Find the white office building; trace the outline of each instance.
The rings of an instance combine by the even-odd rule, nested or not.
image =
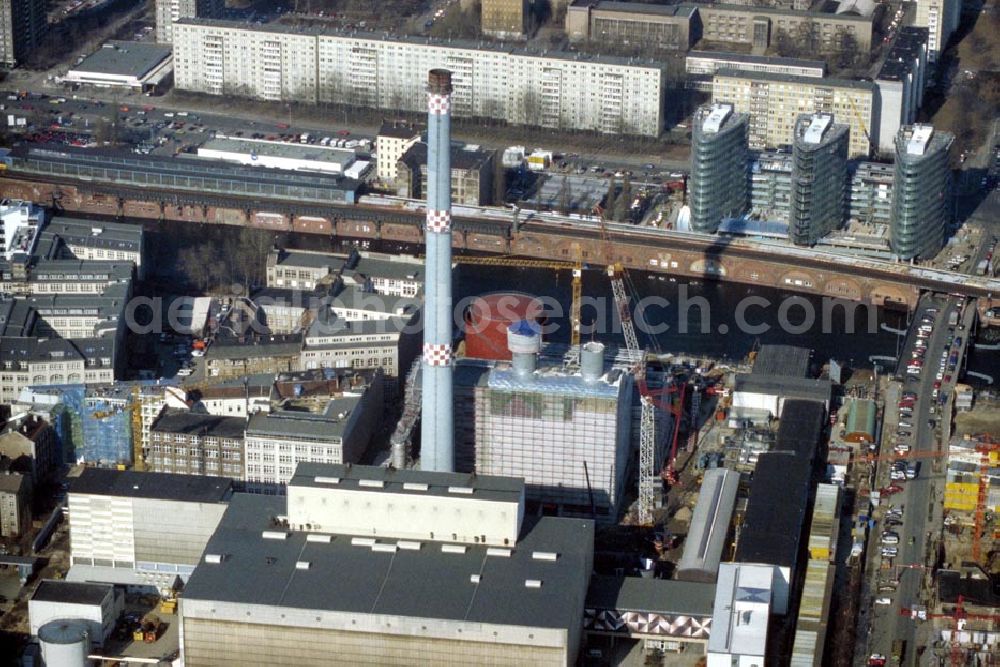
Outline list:
[[[454,91],[450,103],[454,116],[502,119],[516,125],[530,125],[569,130],[590,130],[606,133],[657,136],[662,128],[664,72],[662,65],[617,58],[558,52],[539,53],[507,47],[489,48],[474,42],[433,42],[425,39],[380,37],[309,31],[279,24],[259,25],[213,20],[180,20],[174,24],[175,81],[178,89],[214,95],[235,95],[268,100],[316,103],[350,103],[362,107],[418,112],[426,110],[426,72],[436,67],[452,70]]]

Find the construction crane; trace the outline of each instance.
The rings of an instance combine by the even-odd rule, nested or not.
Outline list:
[[[1000,615],[982,614],[976,614],[968,613],[964,607],[964,597],[959,594],[953,613],[939,614],[927,613],[911,608],[901,607],[899,612],[901,616],[924,620],[939,619],[952,619],[954,623],[950,645],[950,662],[953,667],[964,667],[966,661],[958,638],[959,632],[964,629],[965,621],[972,620],[986,621],[992,623],[1000,623]]]
[[[869,152],[871,151],[872,143],[871,137],[865,122],[858,110],[852,98],[849,94],[847,97],[854,116],[863,132],[869,147]]]
[[[452,258],[455,263],[472,265],[513,267],[518,268],[543,268],[557,270],[570,270],[572,274],[572,297],[570,313],[571,333],[571,346],[576,347],[580,344],[582,287],[582,277],[583,265],[581,261],[569,262],[516,258],[509,256],[496,257],[490,256],[475,256],[457,255]]]

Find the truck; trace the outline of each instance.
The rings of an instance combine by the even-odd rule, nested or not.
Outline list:
[[[307,144],[309,141],[310,137],[309,133],[302,133],[299,138],[299,143],[303,144]]]
[[[527,162],[529,170],[534,171],[542,171],[546,169],[550,166],[551,154],[535,153],[527,157]]]
[[[948,324],[950,326],[957,326],[959,318],[959,313],[956,309],[956,311],[952,311],[949,315]]]
[[[897,639],[893,641],[889,664],[896,667],[901,666],[903,663],[906,645],[906,641],[901,639]]]

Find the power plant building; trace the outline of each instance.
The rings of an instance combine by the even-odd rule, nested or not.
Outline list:
[[[500,119],[513,125],[531,125],[564,130],[587,130],[613,134],[659,136],[663,125],[665,74],[662,64],[650,61],[558,51],[539,51],[462,40],[438,41],[402,36],[391,37],[301,30],[293,26],[276,24],[260,25],[214,20],[182,19],[173,25],[176,88],[213,95],[239,96],[275,101],[311,103],[342,103],[348,99],[357,107],[418,112],[426,109],[425,72],[439,67],[453,72],[451,112],[455,117]]]
[[[723,218],[740,215],[746,210],[748,197],[747,160],[747,139],[748,115],[735,112],[733,105],[720,103],[702,107],[695,113],[692,143],[692,160],[690,178],[691,229],[700,232],[715,232]]]
[[[480,375],[475,393],[475,469],[478,474],[524,477],[528,501],[558,507],[567,512],[614,519],[625,495],[626,473],[631,445],[633,377],[625,366],[606,364],[603,344],[595,343],[584,344],[579,370],[545,361],[538,363],[537,337],[528,326],[512,327],[512,364],[496,364],[483,379]]]
[[[524,481],[491,476],[314,464],[300,465],[285,497],[236,493],[180,600],[182,650],[187,665],[258,664],[264,655],[269,665],[320,666],[332,663],[386,665],[429,663],[440,665],[575,665],[583,631],[585,600],[592,569],[594,524],[588,520],[524,516]]]
[[[890,243],[893,253],[904,260],[933,258],[944,245],[945,227],[948,220],[948,195],[950,179],[950,150],[955,138],[952,134],[936,130],[930,125],[914,125],[902,127],[896,137],[895,170],[890,229]]]
[[[834,117],[829,114],[799,115],[795,125],[792,164],[789,219],[789,230],[792,241],[797,245],[813,245],[821,238],[840,226],[846,220],[847,192],[847,163],[849,132],[849,126],[834,123]]]

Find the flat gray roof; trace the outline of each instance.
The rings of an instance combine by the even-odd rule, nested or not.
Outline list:
[[[529,627],[570,628],[580,621],[591,564],[594,530],[592,521],[546,517],[526,520],[522,536],[509,558],[489,556],[485,545],[466,545],[464,553],[443,553],[441,543],[423,541],[417,550],[402,549],[391,553],[374,551],[368,546],[353,546],[348,535],[334,535],[329,542],[307,541],[307,532],[292,532],[286,540],[264,539],[262,532],[274,529],[273,518],[286,513],[283,497],[236,493],[204,553],[225,555],[221,564],[202,563],[196,568],[185,589],[185,599],[239,603],[371,615],[401,616]],[[555,562],[532,558],[535,550],[559,554]],[[542,581],[540,588],[527,588],[524,582],[530,578]],[[309,569],[298,569],[296,562],[309,562]],[[470,574],[480,574],[478,583],[471,582]],[[394,545],[396,540],[379,540]]]
[[[167,408],[149,430],[166,433],[228,438],[243,438],[246,424],[246,420],[242,417],[228,417],[199,413],[193,413],[185,409]]]
[[[63,580],[42,580],[39,584],[31,599],[33,601],[55,602],[69,604],[94,605],[100,605],[105,598],[114,587],[110,584],[72,582]]]
[[[734,392],[748,392],[774,395],[787,399],[804,399],[828,403],[832,393],[832,383],[828,380],[790,377],[770,376],[754,374],[736,374]]]
[[[172,46],[149,42],[109,41],[79,64],[70,68],[71,71],[131,76],[141,78],[161,64],[166,59],[172,57]]]
[[[752,373],[755,375],[766,376],[798,377],[803,378],[807,376],[809,367],[810,349],[791,345],[762,345],[759,350],[753,365]]]
[[[650,612],[664,614],[712,617],[716,585],[709,583],[634,577],[619,577],[603,575],[593,575],[586,599],[586,608],[621,611]]]
[[[315,478],[339,479],[336,488],[377,493],[398,493],[424,496],[433,495],[448,497],[457,495],[448,489],[460,488],[472,489],[472,497],[482,500],[515,503],[519,502],[524,490],[524,480],[519,478],[459,473],[444,473],[414,470],[399,470],[378,466],[348,465],[317,463],[299,463],[288,486],[331,488],[330,482],[318,482]],[[383,482],[383,488],[376,488],[360,485],[361,480]],[[426,490],[405,489],[407,484],[428,485]]]
[[[270,436],[281,439],[302,439],[319,442],[341,440],[350,414],[357,407],[363,398],[354,396],[331,400],[323,413],[287,410],[278,410],[267,413],[259,412],[251,416],[246,428],[246,437]],[[338,414],[343,414],[344,418],[339,418]]]
[[[219,151],[247,155],[256,154],[260,156],[266,156],[326,163],[338,165],[342,169],[355,160],[356,156],[354,150],[331,148],[308,144],[277,142],[229,137],[211,139],[203,144],[200,149]]]
[[[209,476],[197,476],[167,473],[123,471],[101,468],[85,468],[80,476],[70,481],[70,493],[124,497],[161,499],[188,502],[214,503],[225,502],[231,494],[233,481],[228,478]]]
[[[875,83],[868,81],[858,81],[841,79],[805,77],[778,73],[754,72],[730,68],[722,68],[717,71],[714,76],[718,77],[748,79],[801,84],[832,88],[852,88],[872,92],[875,88]]]

